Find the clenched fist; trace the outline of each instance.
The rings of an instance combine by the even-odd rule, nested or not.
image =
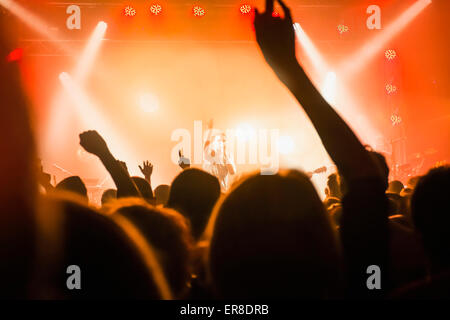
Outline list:
[[[88,152],[100,157],[101,156],[106,154],[110,151],[109,150],[105,141],[102,137],[98,132],[94,130],[90,130],[82,133],[79,135],[80,139],[80,145]]]

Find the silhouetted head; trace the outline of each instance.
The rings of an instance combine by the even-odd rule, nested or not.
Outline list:
[[[57,184],[55,188],[58,190],[67,191],[75,193],[81,196],[87,200],[88,198],[86,186],[79,176],[73,176],[66,178]]]
[[[419,176],[415,176],[408,179],[407,186],[409,188],[413,190],[416,186],[421,177]]]
[[[37,298],[60,299],[109,299],[128,298],[159,299],[170,294],[164,288],[168,288],[163,275],[159,270],[156,255],[151,248],[145,246],[127,224],[118,219],[113,219],[104,215],[69,196],[60,194],[56,196],[47,197],[46,207],[41,220],[42,226],[40,235],[42,239],[37,271],[38,281],[34,289]],[[79,267],[81,274],[80,280],[81,290],[69,290],[66,283],[76,284],[76,277],[68,278],[77,271],[67,272],[67,268],[73,265]],[[166,283],[165,287],[159,284]]]
[[[151,245],[155,252],[167,278],[175,297],[181,298],[186,296],[191,275],[191,250],[193,246],[193,239],[186,218],[174,210],[166,208],[157,208],[150,205],[141,199],[134,198],[132,199],[122,199],[118,200],[111,206],[110,211],[114,215],[122,215],[136,226]]]
[[[388,193],[386,194],[389,204],[388,213],[389,217],[390,215],[405,214],[405,210],[403,202],[405,201],[403,199],[399,194],[395,193]]]
[[[326,193],[327,197],[341,198],[342,196],[341,192],[337,173],[333,173],[328,176],[327,183],[327,189]]]
[[[432,169],[424,176],[420,178],[414,190],[411,200],[411,209],[412,217],[415,227],[422,237],[425,249],[430,259],[433,269],[437,270],[450,267],[450,231],[449,233],[450,221],[448,198],[450,187],[450,166],[443,166],[441,167]]]
[[[216,207],[208,231],[213,225],[209,259],[209,268],[214,288],[220,298],[272,298],[291,297],[327,298],[339,296],[341,275],[341,257],[338,240],[329,217],[313,185],[306,175],[297,171],[288,171],[272,175],[264,175],[256,174],[244,180],[234,188]]]
[[[402,182],[397,180],[392,180],[394,181],[389,182],[388,190],[387,190],[388,192],[400,195],[401,192],[404,188],[404,186]]]
[[[190,221],[192,233],[195,239],[198,239],[202,234],[207,224],[214,206],[220,195],[220,185],[217,178],[207,172],[194,168],[183,170],[174,180],[171,186],[167,206],[176,210],[186,217]]]
[[[407,187],[403,189],[402,190],[400,194],[403,198],[404,197],[410,198],[414,190],[408,187]]]
[[[155,189],[154,194],[155,192],[155,204],[157,205],[161,205],[165,206],[167,204],[169,196],[170,188],[170,186],[168,185],[160,185]]]
[[[152,202],[154,199],[153,192],[150,185],[147,180],[146,180],[143,178],[135,176],[136,177],[132,177],[132,179],[136,186],[139,190],[143,198],[149,202]]]
[[[101,198],[101,202],[102,206],[103,206],[109,202],[116,199],[117,197],[117,190],[115,189],[108,189],[104,191]]]
[[[332,197],[327,197],[323,202],[324,205],[326,209],[330,209],[330,207],[334,206],[334,205],[342,203],[340,202],[342,201],[338,198]]]
[[[390,171],[385,157],[384,155],[376,151],[369,151],[369,153],[375,161],[380,171],[383,176],[383,180],[385,188],[386,191],[388,187],[389,173]]]

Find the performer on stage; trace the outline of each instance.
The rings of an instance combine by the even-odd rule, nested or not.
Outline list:
[[[222,192],[226,192],[229,187],[229,175],[234,175],[236,172],[235,166],[232,159],[228,154],[226,148],[226,135],[223,133],[212,135],[213,127],[213,120],[210,120],[208,127],[208,136],[204,145],[204,154],[203,169],[208,172],[217,177],[220,183]]]

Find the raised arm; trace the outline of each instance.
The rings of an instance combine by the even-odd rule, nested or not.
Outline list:
[[[206,151],[209,146],[211,142],[212,133],[213,127],[213,119],[210,119],[209,123],[208,121],[208,126],[207,131],[208,129],[208,135],[204,145],[204,149],[206,153]]]
[[[314,86],[302,68],[297,61],[295,51],[295,35],[290,11],[281,0],[277,0],[283,8],[285,13],[285,18],[272,17],[273,0],[266,0],[266,12],[261,14],[256,9],[255,16],[255,29],[257,41],[266,60],[279,78],[284,83],[299,102],[312,122],[328,153],[335,163],[347,186],[347,193],[343,200],[343,212],[340,228],[340,232],[347,271],[348,286],[347,294],[353,297],[365,298],[382,297],[389,288],[389,238],[387,208],[387,201],[384,190],[384,179],[381,166],[364,147],[350,128],[345,122],[326,101]],[[367,268],[372,265],[376,265],[381,269],[382,290],[368,290],[366,283],[368,277]]]
[[[153,172],[153,164],[152,164],[148,161],[143,161],[143,165],[141,167],[139,164],[139,168],[141,172],[144,176],[145,180],[149,183],[151,189],[153,190],[151,186],[151,176]]]
[[[266,0],[266,12],[260,14],[256,9],[254,22],[257,42],[266,60],[278,77],[288,88],[301,105],[312,122],[321,139],[324,146],[348,184],[357,179],[371,177],[379,177],[379,172],[368,153],[350,128],[345,122],[326,101],[312,83],[296,59],[295,46],[295,33],[290,11],[283,2],[279,1],[284,10],[285,18],[272,17],[273,0]]]
[[[179,157],[178,164],[183,170],[189,168],[190,168],[190,159],[184,156],[183,154],[183,150],[181,148],[179,151]]]
[[[117,188],[117,197],[139,197],[141,196],[137,188],[130,177],[127,171],[123,166],[120,161],[116,160],[108,148],[106,143],[97,131],[91,131],[87,131],[80,134],[80,144],[86,151],[95,155],[99,158],[111,176]]]

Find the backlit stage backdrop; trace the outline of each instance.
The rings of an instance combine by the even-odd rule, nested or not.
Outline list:
[[[131,175],[139,175],[138,164],[147,159],[154,164],[153,186],[170,182],[181,169],[171,160],[181,138],[179,132],[190,132],[190,150],[183,149],[193,159],[197,141],[194,128],[200,121],[204,131],[209,119],[214,119],[215,128],[232,132],[231,140],[247,144],[250,151],[245,163],[236,167],[240,173],[260,168],[261,156],[252,157],[250,145],[256,140],[257,149],[265,147],[259,136],[262,131],[278,130],[279,166],[311,171],[324,165],[329,170],[312,178],[322,194],[326,177],[334,169],[308,119],[266,64],[255,43],[252,26],[253,6],[263,6],[263,1],[136,1],[49,1],[39,0],[18,1],[0,0],[4,14],[8,15],[11,33],[18,36],[17,51],[12,53],[11,59],[21,59],[26,88],[34,107],[36,133],[45,170],[60,180],[71,174],[80,175],[92,186],[110,187],[113,183],[99,161],[83,152],[79,146],[78,133],[88,129],[96,129],[103,135],[117,158],[126,162]],[[363,141],[386,154],[394,175],[401,177],[420,172],[422,162],[426,168],[438,161],[449,159],[449,49],[446,20],[450,22],[448,1],[406,0],[335,0],[292,0],[287,3],[292,7],[301,63],[324,95],[356,130]]]

